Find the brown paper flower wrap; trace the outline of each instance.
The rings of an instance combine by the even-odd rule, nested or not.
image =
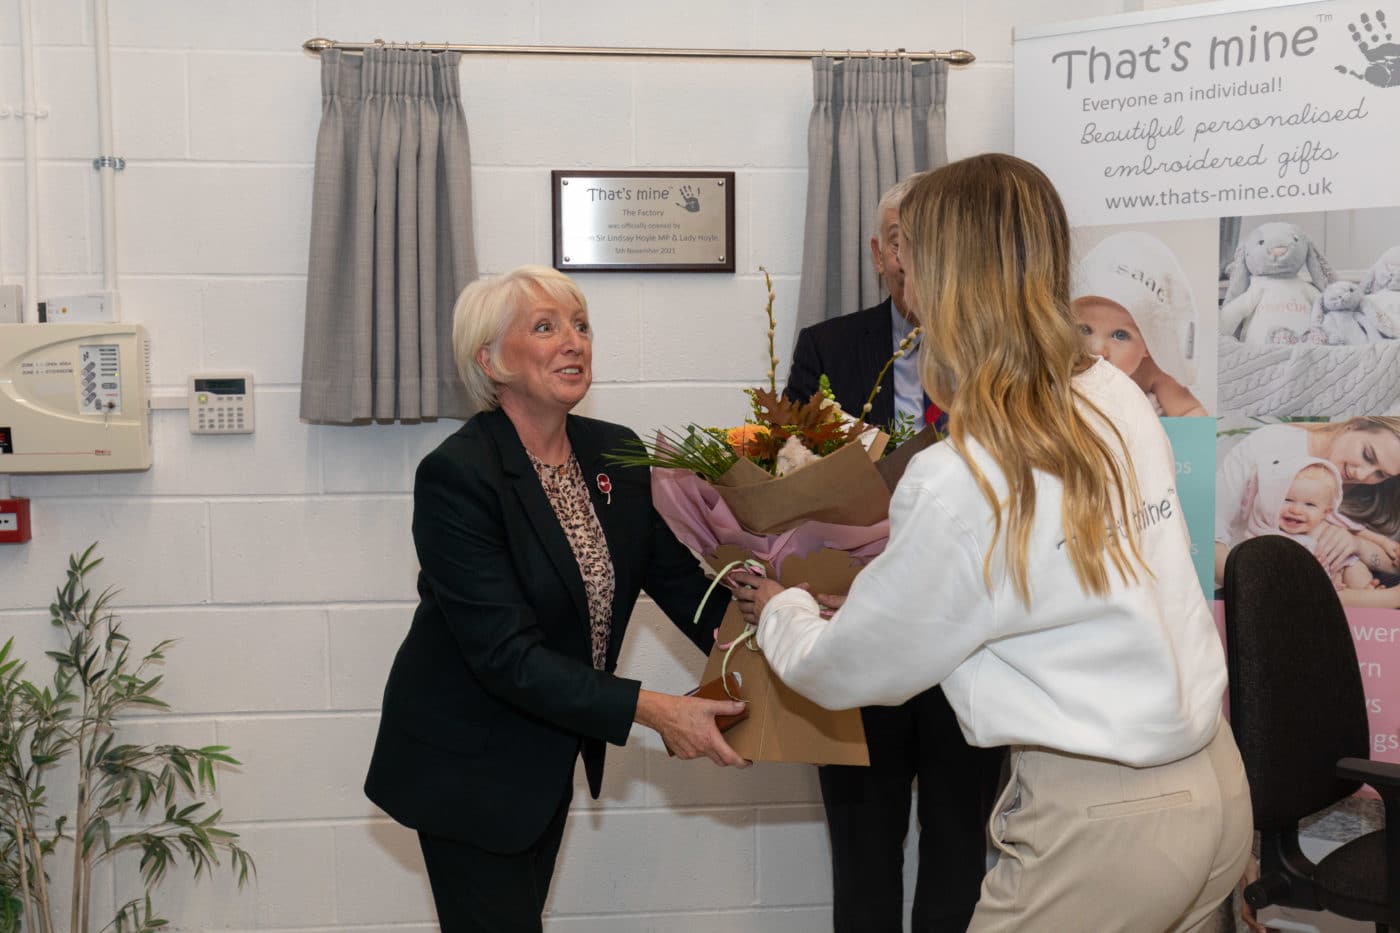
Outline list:
[[[868,451],[858,442],[849,443],[837,451],[784,476],[775,477],[748,459],[741,458],[715,482],[716,488],[741,524],[750,531],[759,534],[773,534],[788,530],[807,520],[844,525],[870,525],[887,518],[890,492],[875,465],[888,439],[881,431]]]

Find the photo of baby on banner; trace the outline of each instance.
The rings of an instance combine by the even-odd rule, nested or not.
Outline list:
[[[1076,262],[1071,283],[1072,304],[1085,350],[1109,361],[1134,379],[1162,417],[1202,417],[1212,414],[1215,404],[1215,369],[1208,335],[1215,330],[1213,297],[1216,277],[1215,224],[1211,221],[1189,221],[1125,227],[1078,228],[1074,233]]]
[[[1235,416],[1221,419],[1217,450],[1215,521],[1215,583],[1219,586],[1227,551],[1244,540],[1266,534],[1287,535],[1307,548],[1329,573],[1345,607],[1400,610],[1400,460],[1400,417],[1379,416],[1326,420],[1247,419]]]
[[[1400,294],[1400,207],[1224,219],[1220,220],[1219,397],[1221,412],[1249,416],[1306,416],[1334,418],[1369,413],[1400,413]]]

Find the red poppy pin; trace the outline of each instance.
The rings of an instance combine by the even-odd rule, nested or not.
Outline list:
[[[599,473],[596,478],[595,482],[600,493],[604,495],[606,504],[610,505],[612,485],[611,481],[607,474],[603,473]]]

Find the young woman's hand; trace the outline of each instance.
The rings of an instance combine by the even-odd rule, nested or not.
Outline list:
[[[739,607],[745,622],[750,625],[756,625],[761,614],[768,601],[786,588],[782,585],[764,576],[743,571],[734,571],[728,575],[727,580],[734,594],[734,600]]]

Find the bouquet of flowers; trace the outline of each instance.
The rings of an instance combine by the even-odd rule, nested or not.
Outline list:
[[[768,287],[769,388],[746,389],[752,414],[743,424],[731,427],[686,426],[683,430],[666,430],[610,456],[618,463],[651,466],[653,503],[678,538],[723,574],[735,561],[757,561],[768,576],[787,585],[806,583],[814,593],[844,594],[859,568],[882,551],[888,538],[889,494],[912,453],[941,438],[930,427],[915,438],[907,422],[894,428],[899,449],[894,456],[881,457],[894,446],[888,434],[864,423],[883,373],[858,417],[842,411],[822,377],[820,390],[804,402],[784,399],[776,390],[771,277],[764,271]],[[703,677],[707,682],[729,672],[737,674],[751,715],[726,734],[731,746],[746,758],[832,764],[868,764],[859,710],[826,711],[793,692],[772,675],[760,652],[728,649],[746,634],[742,617],[731,607]],[[904,354],[917,336],[917,330],[895,352],[886,368]]]

